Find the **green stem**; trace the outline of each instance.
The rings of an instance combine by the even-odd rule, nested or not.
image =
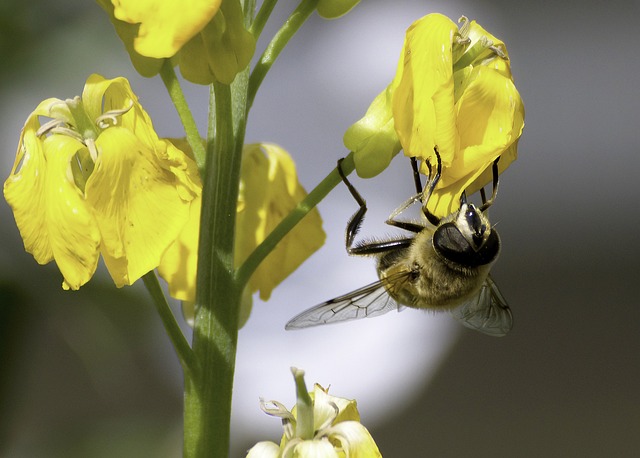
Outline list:
[[[185,376],[185,435],[184,454],[188,457],[227,457],[229,452],[231,401],[237,343],[238,319],[241,290],[236,288],[233,275],[235,221],[241,158],[237,151],[234,141],[231,93],[228,85],[214,83],[215,95],[215,141],[207,147],[207,158],[203,182],[202,207],[197,272],[196,312],[193,343],[193,350],[199,365],[199,372]]]
[[[251,107],[258,89],[268,72],[280,53],[302,25],[315,10],[319,0],[302,0],[273,38],[263,53],[251,74],[249,82],[248,101],[247,107]]]
[[[146,288],[149,292],[167,333],[177,353],[184,371],[193,371],[195,362],[193,352],[179,326],[178,325],[174,315],[171,310],[154,271],[150,271],[142,277]]]
[[[341,182],[341,178],[336,167],[307,195],[307,197],[299,203],[294,210],[285,217],[250,255],[238,269],[236,273],[236,280],[239,288],[243,288],[259,265],[294,226],[322,200],[327,196],[329,192]],[[342,170],[347,175],[351,173],[355,167],[352,152],[342,162]]]
[[[202,175],[204,169],[205,157],[205,150],[195,121],[189,108],[170,60],[166,59],[160,70],[160,75],[162,79],[184,127],[187,140],[193,152],[196,164]]]
[[[249,30],[254,36],[256,40],[258,39],[278,0],[264,0],[260,8],[253,21]]]

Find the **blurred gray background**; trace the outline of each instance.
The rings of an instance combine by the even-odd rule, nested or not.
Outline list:
[[[639,249],[636,175],[640,172],[638,122],[640,58],[635,20],[640,16],[639,2],[463,1],[401,1],[365,0],[344,18],[328,22],[314,16],[291,43],[267,77],[251,113],[247,142],[270,141],[283,145],[295,158],[302,183],[311,190],[345,153],[341,136],[392,78],[406,27],[428,12],[442,12],[455,20],[464,13],[507,42],[514,78],[526,105],[526,125],[517,162],[502,177],[499,197],[491,211],[503,241],[503,251],[493,274],[514,311],[515,327],[507,337],[498,340],[462,328],[448,317],[412,311],[331,327],[288,333],[282,329],[287,319],[307,307],[375,280],[373,261],[347,257],[343,244],[344,223],[357,207],[341,186],[319,205],[328,235],[327,245],[275,291],[269,303],[256,302],[249,323],[240,331],[232,456],[241,456],[256,440],[280,440],[281,425],[258,410],[258,396],[294,404],[294,388],[288,368],[294,364],[307,370],[307,384],[331,385],[331,394],[357,399],[362,416],[385,457],[566,457],[637,456],[640,452],[640,310],[637,290]],[[180,456],[182,380],[179,365],[144,290],[138,286],[116,290],[103,270],[79,292],[62,292],[60,275],[54,264],[41,267],[26,253],[5,200],[0,201],[0,457]],[[4,181],[10,172],[22,123],[39,102],[48,97],[68,98],[81,93],[86,76],[96,71],[106,77],[127,76],[162,136],[182,136],[181,127],[159,78],[144,79],[136,75],[105,14],[95,3],[77,0],[24,2],[3,0],[1,10],[0,135],[0,175]],[[373,236],[393,232],[381,223],[413,190],[407,161],[398,156],[387,171],[372,180],[352,180],[371,205],[362,235]],[[205,126],[207,88],[184,84],[195,115]],[[263,35],[270,37],[295,4],[282,0]]]

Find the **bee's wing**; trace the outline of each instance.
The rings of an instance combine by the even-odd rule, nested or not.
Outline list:
[[[488,276],[477,296],[452,311],[452,315],[466,326],[492,336],[504,336],[511,330],[513,323],[513,319],[511,311],[504,298],[494,281]]]
[[[305,328],[320,325],[377,316],[399,308],[398,303],[388,294],[384,281],[378,281],[313,307],[292,318],[284,327],[288,330]]]

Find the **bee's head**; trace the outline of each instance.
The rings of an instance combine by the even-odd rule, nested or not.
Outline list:
[[[471,203],[463,203],[458,211],[448,222],[444,222],[437,227],[433,235],[433,245],[436,252],[445,259],[453,263],[468,267],[475,267],[491,263],[497,258],[500,247],[500,242],[498,234],[492,227],[486,215]]]

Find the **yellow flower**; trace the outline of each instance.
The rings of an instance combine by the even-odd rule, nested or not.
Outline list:
[[[238,267],[265,238],[278,223],[306,196],[306,192],[298,182],[294,162],[286,151],[274,144],[253,144],[244,146],[236,225],[235,263]],[[266,258],[249,280],[248,290],[252,293],[260,290],[260,298],[267,301],[273,289],[289,275],[306,259],[324,244],[325,237],[319,214],[315,208],[290,232]],[[191,207],[189,222],[178,239],[167,251],[159,267],[159,273],[169,284],[170,294],[181,301],[195,301],[198,239],[200,216],[200,200]],[[182,141],[178,147],[187,148]]]
[[[247,66],[255,50],[255,38],[244,28],[244,15],[239,0],[190,0],[179,2],[167,0],[98,0],[99,4],[108,14],[126,48],[137,71],[143,76],[150,77],[158,73],[165,58],[171,58],[174,65],[179,65],[183,76],[188,80],[197,84],[208,84],[217,81],[228,84],[232,82],[236,74]]]
[[[499,157],[499,171],[503,171],[517,157],[517,143],[524,126],[524,105],[513,82],[508,55],[505,45],[475,22],[462,17],[459,26],[441,14],[430,14],[417,21],[408,28],[395,79],[385,91],[387,103],[378,105],[376,115],[379,119],[388,120],[390,111],[396,133],[386,133],[387,142],[378,147],[368,147],[367,156],[372,159],[365,176],[372,176],[382,171],[396,150],[388,146],[399,140],[406,156],[427,160],[435,164],[434,147],[437,147],[442,159],[443,171],[438,186],[428,202],[429,211],[439,216],[445,216],[458,209],[461,192],[472,193],[491,181],[491,164]],[[345,144],[355,152],[356,165],[358,156],[365,157],[358,143],[353,140],[353,131],[346,131]],[[371,128],[368,137],[385,135],[379,126],[385,125],[381,122]],[[370,109],[374,110],[375,100]]]
[[[360,0],[319,0],[317,7],[317,10],[320,16],[327,19],[331,19],[340,17],[348,12],[360,2]]]
[[[164,251],[174,241],[186,222],[191,202],[200,191],[196,181],[197,169],[194,163],[172,144],[157,137],[149,118],[124,77],[107,80],[98,75],[92,75],[87,80],[82,97],[63,101],[55,98],[44,100],[28,118],[22,132],[14,165],[11,174],[4,184],[4,195],[12,209],[26,248],[41,265],[55,260],[64,278],[63,288],[76,290],[90,279],[95,271],[100,253],[117,287],[129,285],[157,266]],[[51,118],[47,123],[40,118]]]
[[[304,371],[292,367],[297,389],[297,404],[291,412],[277,401],[261,402],[261,408],[268,414],[282,419],[284,432],[280,445],[266,441],[257,443],[248,453],[247,458],[314,457],[357,457],[370,458],[381,457],[379,450],[367,429],[361,424],[355,401],[329,395],[327,390],[316,384],[313,392],[307,393],[304,378]]]

